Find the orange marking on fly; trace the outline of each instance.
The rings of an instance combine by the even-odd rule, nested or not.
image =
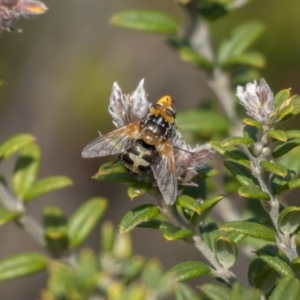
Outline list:
[[[163,117],[168,123],[173,124],[175,120],[176,114],[172,107],[172,105],[174,102],[171,97],[172,96],[166,95],[159,99],[150,109],[150,113],[154,114],[155,115],[159,115]]]

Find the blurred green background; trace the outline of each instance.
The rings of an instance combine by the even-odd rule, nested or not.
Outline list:
[[[140,80],[144,78],[149,101],[153,102],[165,94],[170,94],[174,98],[177,111],[195,107],[201,99],[213,96],[206,84],[202,72],[181,61],[165,42],[164,36],[136,32],[113,27],[109,23],[109,19],[112,14],[124,9],[135,8],[147,8],[160,10],[170,14],[184,24],[185,16],[179,7],[171,0],[164,1],[156,0],[147,1],[87,0],[54,0],[45,2],[50,9],[46,14],[37,18],[21,20],[14,25],[23,29],[23,34],[5,33],[0,35],[0,75],[9,83],[0,89],[0,142],[17,133],[25,132],[35,135],[42,150],[42,163],[40,176],[57,175],[66,175],[74,179],[74,184],[71,188],[44,196],[39,200],[30,204],[30,209],[39,221],[43,207],[50,204],[60,206],[68,216],[86,199],[95,195],[108,197],[110,203],[106,218],[117,224],[126,211],[138,204],[129,201],[125,186],[100,182],[90,179],[104,159],[83,160],[80,154],[84,146],[98,135],[97,130],[105,133],[112,129],[112,123],[107,111],[110,92],[113,82],[117,81],[124,92],[129,93],[135,89]],[[212,24],[212,41],[215,46],[237,25],[248,20],[258,20],[265,24],[266,30],[254,47],[266,55],[267,65],[262,74],[275,93],[282,88],[292,87],[292,94],[300,94],[300,28],[299,24],[300,4],[299,0],[290,0],[282,1],[267,0],[254,2],[220,19]],[[185,244],[164,241],[159,232],[139,228],[132,233],[135,252],[151,257],[158,257],[167,268],[181,261],[199,259],[198,252]],[[0,299],[38,299],[38,289],[45,285],[46,273],[27,278],[0,284]],[[0,259],[19,252],[41,250],[31,239],[12,223],[1,228]],[[96,232],[85,244],[98,250],[99,234]],[[7,162],[3,165],[5,174],[9,176],[12,171],[12,162]],[[143,197],[133,201],[139,203],[153,201],[150,197]],[[147,230],[147,240],[144,239]]]

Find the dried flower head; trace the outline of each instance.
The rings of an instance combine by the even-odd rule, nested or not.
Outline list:
[[[15,30],[12,26],[13,23],[17,21],[20,17],[24,17],[38,15],[44,13],[48,9],[46,5],[40,1],[34,0],[0,0],[0,33],[3,31],[13,31]]]
[[[247,114],[254,119],[264,124],[268,123],[270,115],[274,112],[275,108],[274,103],[274,97],[272,92],[270,88],[264,79],[261,79],[258,85],[255,80],[254,83],[248,83],[245,87],[239,86],[237,88],[237,92],[236,94],[239,99],[241,104],[245,107]]]
[[[129,95],[123,94],[117,83],[114,83],[110,99],[109,110],[113,120],[113,124],[118,128],[140,120],[144,118],[148,114],[151,103],[148,102],[146,98],[146,93],[144,87],[144,80],[141,80],[136,90]],[[197,174],[197,170],[205,165],[211,158],[214,152],[212,148],[207,144],[193,148],[183,140],[181,134],[176,130],[172,139],[173,153],[175,162],[176,174],[178,181],[182,183],[189,183]]]

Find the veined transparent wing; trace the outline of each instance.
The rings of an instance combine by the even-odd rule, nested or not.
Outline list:
[[[175,169],[174,159],[173,152],[173,148],[170,142],[166,142],[158,146],[157,149],[158,154],[155,158],[151,167],[153,172],[154,177],[157,183],[159,189],[165,202],[169,205],[173,204],[176,198],[177,194],[177,181]]]
[[[134,144],[135,140],[140,138],[140,131],[139,133],[140,123],[136,122],[120,128],[113,131],[96,139],[89,144],[83,149],[82,153],[82,157],[87,158],[100,157],[112,155],[121,153],[132,147]]]

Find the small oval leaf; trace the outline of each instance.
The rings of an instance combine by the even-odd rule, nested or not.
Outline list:
[[[231,222],[225,223],[225,224],[221,226],[220,230],[222,230],[232,232],[240,233],[247,236],[267,241],[274,242],[275,242],[276,238],[275,237],[275,233],[270,229],[262,225],[250,222],[244,221],[233,221]]]
[[[70,242],[70,247],[75,247],[82,243],[84,240],[90,233],[94,227],[105,211],[107,206],[107,202],[105,199],[96,197],[89,200],[79,207],[75,212],[70,219],[68,226],[68,234]]]
[[[243,120],[243,124],[244,124],[255,127],[260,128],[262,128],[262,124],[259,122],[253,119],[249,118],[244,118]]]
[[[294,258],[296,259],[292,260],[291,265],[293,271],[299,278],[300,274],[300,258]]]
[[[14,154],[22,148],[27,145],[35,141],[35,137],[31,135],[27,134],[20,134],[12,137],[4,142],[0,145],[0,161],[9,157]]]
[[[227,39],[222,42],[218,52],[218,60],[221,65],[226,65],[227,61],[229,61],[234,57],[238,56],[245,52],[250,46],[261,34],[264,28],[262,24],[258,22],[247,22],[235,28],[229,35]]]
[[[244,53],[229,58],[223,65],[224,68],[232,67],[237,66],[246,66],[258,68],[263,68],[265,65],[265,57],[262,53],[255,51],[248,52]]]
[[[203,293],[211,300],[231,300],[230,293],[230,291],[226,288],[219,285],[213,284],[205,284],[200,287],[200,288]]]
[[[63,176],[52,176],[34,182],[24,195],[24,202],[28,202],[34,198],[49,192],[64,188],[68,186],[72,185],[72,180],[67,177]]]
[[[257,254],[261,260],[262,259],[265,262],[273,269],[279,274],[282,276],[294,275],[293,271],[292,270],[288,264],[283,261],[283,260],[276,256],[262,255],[258,254],[260,253],[258,251]]]
[[[300,284],[299,279],[294,277],[295,276],[286,276],[280,280],[275,288],[269,298],[269,300],[281,300],[285,299],[292,300],[297,300],[299,299],[300,291]]]
[[[288,138],[289,139],[296,138],[300,138],[300,130],[290,130],[285,132]]]
[[[280,214],[278,219],[278,223],[279,227],[282,232],[287,234],[291,234],[296,231],[300,224],[300,207],[290,206],[284,209]]]
[[[206,200],[202,203],[201,203],[199,207],[200,213],[203,213],[208,210],[210,211],[217,203],[225,197],[224,195],[218,195],[214,197]]]
[[[129,211],[122,219],[120,223],[119,230],[121,234],[124,233],[128,232],[138,225],[138,224],[152,220],[160,214],[160,212],[159,208],[154,205],[146,204],[147,205],[142,205],[135,208]]]
[[[5,224],[18,218],[21,214],[17,212],[7,210],[3,208],[0,208],[0,226]]]
[[[23,147],[20,153],[15,166],[14,171],[12,178],[12,187],[14,192],[21,200],[24,196],[31,186],[36,179],[40,164],[40,159],[41,155],[39,146],[35,144],[30,144],[24,147]]]
[[[199,296],[193,288],[186,284],[182,283],[177,283],[175,287],[174,286],[175,299],[178,300],[201,300],[200,296]]]
[[[272,154],[272,155],[274,158],[278,158],[292,150],[294,148],[299,146],[300,144],[300,138],[297,138],[290,140],[282,144],[277,146],[274,150]]]
[[[251,286],[261,290],[264,294],[269,294],[276,284],[277,281],[280,276],[275,270],[271,268],[263,261],[259,258],[255,258],[250,264],[248,270],[248,280]]]
[[[102,165],[101,166],[98,171],[93,178],[97,180],[105,181],[109,182],[128,183],[132,184],[133,183],[139,183],[139,177],[135,174],[129,172],[124,165],[124,163],[120,161],[120,162],[111,163],[111,162],[106,163]]]
[[[162,231],[163,235],[166,240],[171,241],[183,239],[191,237],[194,235],[194,232],[188,229],[178,227],[168,223],[165,223],[160,226],[160,230]]]
[[[268,136],[274,139],[279,141],[286,142],[288,138],[288,136],[286,132],[282,130],[268,130],[267,132]]]
[[[195,278],[206,274],[210,272],[210,268],[205,264],[201,262],[197,261],[187,261],[174,266],[168,270],[165,274],[165,276],[169,277],[174,280],[177,281],[183,281]]]
[[[255,142],[250,138],[248,137],[229,137],[225,139],[221,142],[222,147],[225,147],[237,145],[251,145]]]
[[[275,96],[275,107],[277,108],[281,107],[281,106],[284,102],[290,98],[290,89],[286,89],[279,91]]]
[[[126,11],[118,12],[111,17],[110,21],[113,25],[121,27],[135,30],[144,31],[155,33],[171,34],[176,33],[179,27],[177,21],[170,16],[161,12],[157,11],[145,10],[128,10]]]
[[[10,280],[30,275],[38,272],[44,270],[47,266],[48,260],[45,256],[38,253],[25,253],[21,254],[15,255],[0,261],[0,281]]]
[[[198,202],[193,198],[189,196],[185,195],[180,195],[182,196],[177,197],[175,204],[187,209],[196,212],[198,215],[200,212],[200,206]]]
[[[295,106],[291,104],[288,105],[284,107],[284,108],[280,110],[276,117],[278,121],[282,122],[294,116],[294,114],[292,113],[295,108]]]
[[[243,197],[252,199],[263,200],[267,201],[270,200],[270,196],[268,193],[264,192],[258,187],[254,185],[249,185],[245,186],[241,186],[238,190],[238,194]]]
[[[215,241],[214,248],[216,257],[219,263],[226,269],[227,269],[231,268],[234,264],[236,260],[237,256],[237,248],[234,242],[228,238],[226,237],[220,237]]]
[[[128,188],[127,193],[131,200],[146,193],[152,189],[153,187],[151,183],[143,182],[138,182],[133,184]]]
[[[261,161],[260,164],[261,167],[268,171],[272,173],[283,177],[287,176],[288,172],[287,168],[283,165],[279,163],[266,161]]]

